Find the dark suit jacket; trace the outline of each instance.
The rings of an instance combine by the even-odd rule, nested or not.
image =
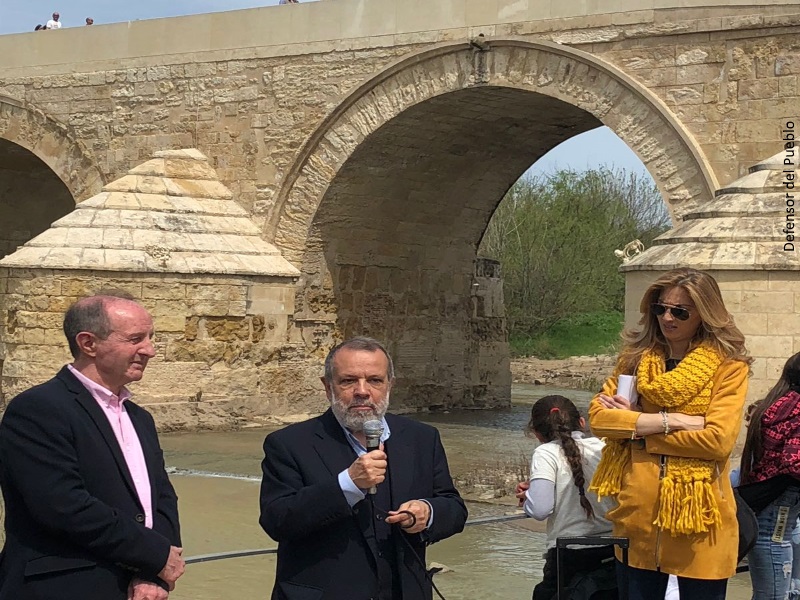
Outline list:
[[[377,597],[376,549],[364,534],[364,520],[356,517],[363,503],[350,508],[339,486],[337,475],[357,458],[334,416],[329,410],[320,417],[287,427],[268,436],[264,443],[265,458],[262,463],[261,513],[260,522],[265,531],[279,543],[275,585],[272,600],[365,600]],[[415,535],[396,533],[393,537],[404,600],[431,599],[431,586],[424,578],[423,568],[400,537],[405,536],[424,565],[425,546],[461,531],[467,518],[465,505],[453,485],[438,431],[432,427],[400,416],[386,415],[391,435],[386,444],[393,504],[392,509],[411,499],[427,499],[433,507],[433,523],[430,529]]]
[[[134,575],[154,582],[166,562],[171,544],[180,546],[176,493],[167,477],[153,419],[149,413],[128,400],[125,405],[139,438],[147,464],[152,492],[153,529],[145,528],[143,510],[118,443],[102,408],[66,366],[51,380],[22,393],[9,403],[0,426],[0,483],[5,503],[5,544],[0,562],[0,600],[125,600],[128,584]]]

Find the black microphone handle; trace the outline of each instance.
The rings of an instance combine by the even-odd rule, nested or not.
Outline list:
[[[366,440],[366,448],[367,452],[379,449],[380,447],[380,437],[368,437]],[[377,492],[376,486],[373,486],[368,489],[367,494],[374,496]]]

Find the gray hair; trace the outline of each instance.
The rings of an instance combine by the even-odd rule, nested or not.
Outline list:
[[[372,338],[363,336],[358,336],[345,341],[333,347],[328,354],[325,360],[324,367],[324,377],[326,381],[333,382],[333,361],[336,354],[343,349],[356,350],[372,352],[381,351],[386,356],[388,363],[387,375],[389,380],[394,379],[394,369],[393,360],[384,346],[378,341]]]
[[[65,313],[63,325],[63,330],[68,342],[70,351],[73,357],[77,359],[80,355],[80,349],[77,342],[77,335],[82,332],[89,332],[102,339],[106,339],[112,331],[107,312],[107,305],[116,298],[135,302],[134,296],[124,290],[112,289],[103,289],[93,295],[81,299],[72,304]]]

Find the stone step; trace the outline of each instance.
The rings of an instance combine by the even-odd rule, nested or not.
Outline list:
[[[701,243],[708,243],[728,241],[733,242],[780,242],[785,241],[786,234],[782,231],[786,226],[786,220],[775,216],[724,217],[703,219],[696,219],[683,222],[654,240],[653,245],[660,245],[692,242]]]
[[[699,206],[683,216],[684,221],[719,217],[750,216],[779,216],[785,214],[786,204],[786,191],[766,193],[732,193],[720,195],[709,201]]]

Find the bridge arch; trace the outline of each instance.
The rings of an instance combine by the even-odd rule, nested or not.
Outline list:
[[[77,202],[99,192],[104,183],[102,174],[84,147],[71,133],[68,128],[37,108],[12,98],[0,95],[0,257],[11,252],[17,247],[43,231],[55,220],[72,210]]]
[[[718,183],[698,144],[658,96],[616,67],[588,53],[552,42],[505,39],[488,41],[489,51],[480,52],[468,43],[443,44],[399,60],[351,92],[321,124],[307,142],[287,175],[279,192],[265,234],[295,260],[302,256],[307,230],[330,184],[358,147],[385,124],[398,117],[409,108],[440,96],[464,90],[497,87],[530,92],[564,102],[591,115],[614,131],[639,157],[655,180],[673,217],[679,217],[701,201],[711,199]],[[571,132],[564,140],[580,132]]]
[[[508,355],[502,297],[495,269],[476,263],[476,250],[491,216],[506,191],[534,161],[567,138],[606,124],[641,158],[658,185],[673,216],[678,217],[698,203],[711,198],[718,185],[697,144],[658,97],[609,64],[583,52],[548,42],[492,40],[475,44],[445,44],[402,59],[359,87],[331,113],[306,144],[279,192],[266,235],[304,272],[296,300],[296,324],[328,329],[331,338],[365,333],[389,341],[400,372],[415,384],[398,387],[403,402],[414,404],[422,396],[427,406],[462,406],[502,404],[509,394]]]

